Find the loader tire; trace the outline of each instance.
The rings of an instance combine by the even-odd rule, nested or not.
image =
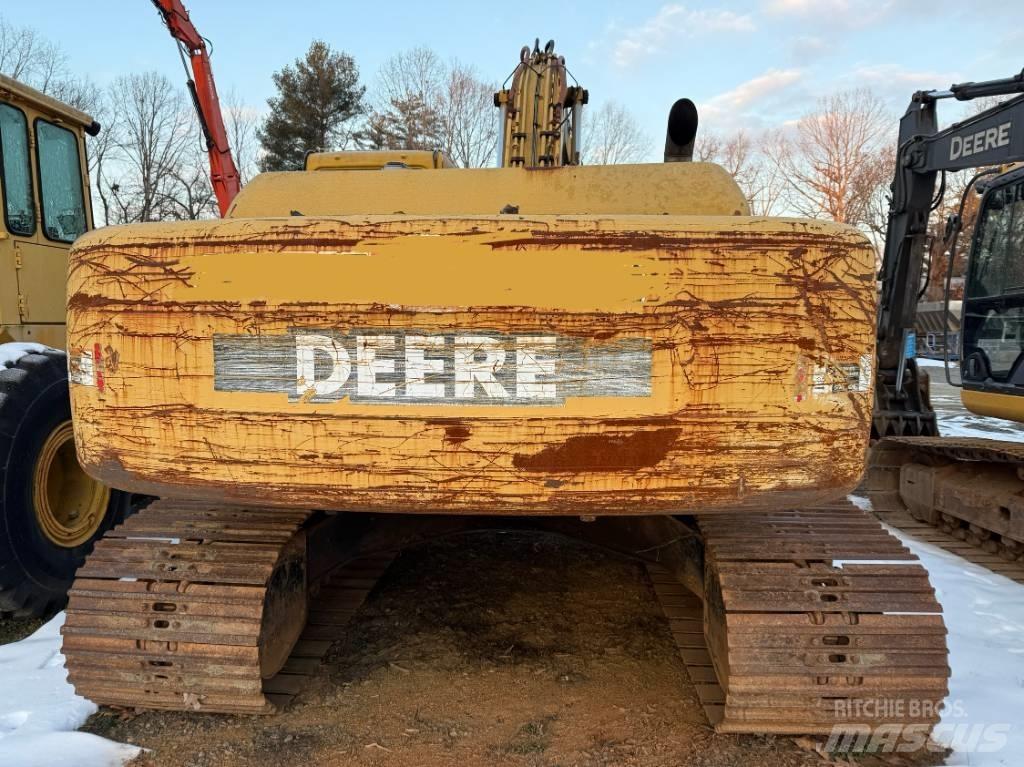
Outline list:
[[[71,430],[71,420],[66,355],[56,350],[25,354],[9,367],[0,364],[0,613],[10,613],[17,617],[47,617],[63,607],[75,573],[99,537],[129,513],[131,494],[107,488],[86,475],[77,462]]]

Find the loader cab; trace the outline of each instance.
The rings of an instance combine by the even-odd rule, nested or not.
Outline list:
[[[84,138],[86,133],[99,129],[89,116],[0,74],[0,255],[0,341],[33,341],[59,348],[64,348],[65,290],[68,251],[72,242],[93,225],[89,191]]]
[[[983,198],[970,256],[964,290],[962,333],[962,377],[965,391],[995,395],[1024,395],[1024,168],[1000,176],[988,185]],[[1019,407],[1024,414],[1024,397]]]

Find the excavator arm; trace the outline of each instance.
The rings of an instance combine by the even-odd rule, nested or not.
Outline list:
[[[188,85],[199,119],[207,146],[213,190],[217,198],[220,215],[224,216],[241,187],[241,180],[231,152],[217,92],[206,42],[190,20],[189,14],[180,0],[152,0],[162,17],[173,38],[179,43],[183,54],[187,53],[190,59],[192,76],[188,79]]]
[[[499,146],[499,167],[554,167],[580,164],[580,139],[579,130],[583,107],[588,101],[588,92],[578,85],[568,85],[569,74],[563,57],[555,54],[553,39],[541,51],[538,38],[532,50],[527,45],[522,48],[519,63],[510,78],[512,84],[494,94],[494,103],[501,111]]]
[[[1024,72],[1013,77],[983,82],[954,85],[947,91],[923,91],[916,93],[900,123],[897,158],[881,272],[882,289],[877,326],[877,362],[873,432],[877,436],[937,436],[935,417],[928,402],[926,387],[913,359],[906,359],[905,346],[909,332],[913,330],[925,256],[929,217],[935,206],[936,177],[942,172],[1005,164],[1024,160],[1024,96],[1004,102],[939,132],[936,111],[937,102],[948,97],[963,101],[989,96],[1005,96],[1024,92]]]

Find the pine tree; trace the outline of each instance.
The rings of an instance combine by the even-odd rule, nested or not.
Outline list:
[[[260,163],[262,171],[302,169],[306,152],[342,149],[352,136],[351,121],[364,112],[363,99],[365,88],[359,84],[359,73],[354,59],[346,53],[334,51],[326,42],[314,41],[305,56],[275,73],[273,78],[278,94],[267,101],[271,111],[260,131],[260,141],[265,153]]]

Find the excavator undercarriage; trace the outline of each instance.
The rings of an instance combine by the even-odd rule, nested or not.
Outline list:
[[[874,447],[862,490],[870,500],[873,509],[881,514],[907,512],[914,518],[1010,562],[1024,559],[1024,446],[1020,443],[981,438],[925,437],[890,437]]]
[[[695,517],[600,518],[591,522],[556,518],[330,515],[268,509],[220,507],[194,502],[159,501],[106,535],[81,571],[71,593],[64,633],[69,678],[79,693],[99,703],[116,706],[232,713],[269,713],[288,703],[319,666],[322,657],[400,549],[432,539],[483,529],[525,529],[576,537],[636,558],[647,565],[655,591],[711,723],[722,732],[827,733],[835,726],[893,723],[929,726],[936,723],[949,672],[942,615],[924,568],[872,516],[846,502],[800,511],[714,513]]]

